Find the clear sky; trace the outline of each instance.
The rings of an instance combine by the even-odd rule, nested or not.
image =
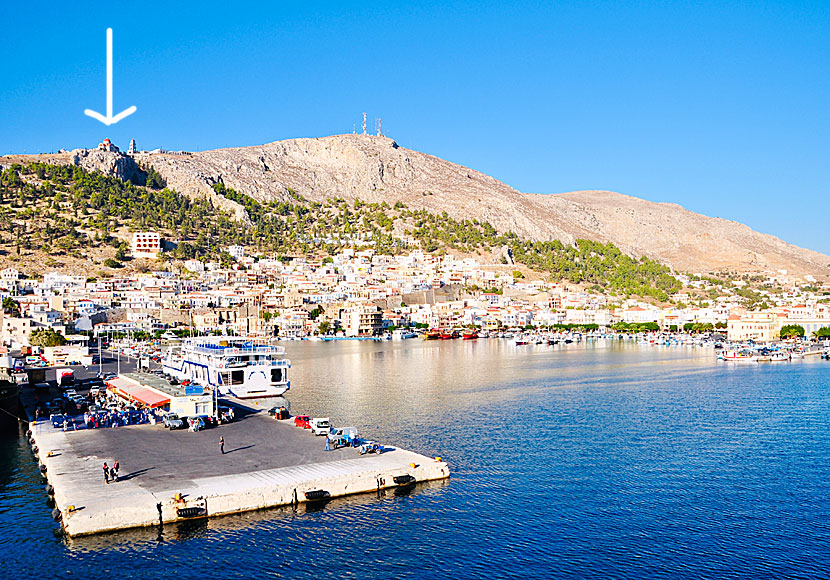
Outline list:
[[[107,136],[124,148],[133,136],[141,148],[200,150],[351,132],[364,113],[383,119],[384,132],[403,145],[481,170],[524,192],[553,193],[579,189],[607,189],[655,201],[673,202],[703,214],[737,220],[801,246],[830,253],[827,218],[830,171],[830,2],[513,2],[326,3],[322,2],[205,2],[5,3],[0,8],[4,34],[0,35],[0,154],[92,147]],[[85,107],[105,113],[105,28],[114,29],[114,113],[135,104],[138,112],[109,128],[83,114]]]

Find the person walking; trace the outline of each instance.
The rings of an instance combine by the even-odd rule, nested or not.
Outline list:
[[[109,468],[106,462],[103,465],[103,469],[105,481],[106,484],[109,484],[109,475],[110,473]]]
[[[219,441],[220,450],[221,454],[225,454],[224,449],[224,439],[221,435]]]
[[[115,474],[114,480],[115,479],[117,479],[120,466],[118,460],[115,460],[115,461],[112,468]]]
[[[330,436],[327,432],[326,436],[325,447],[325,451],[330,451]]]
[[[110,477],[113,483],[117,481],[117,475],[116,471],[114,467],[111,467],[110,470]]]

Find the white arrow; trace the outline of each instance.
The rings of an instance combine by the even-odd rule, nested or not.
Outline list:
[[[85,109],[84,114],[89,116],[109,126],[116,123],[135,112],[137,109],[134,105],[114,116],[112,115],[113,107],[113,77],[112,52],[113,54],[112,28],[107,28],[107,113],[106,117],[90,109]]]

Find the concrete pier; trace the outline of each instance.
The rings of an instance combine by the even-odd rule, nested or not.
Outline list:
[[[449,478],[449,469],[444,461],[386,445],[385,453],[360,455],[354,447],[325,452],[325,440],[293,425],[293,421],[278,421],[261,412],[233,423],[195,433],[187,431],[168,431],[159,424],[63,432],[44,420],[29,425],[34,440],[66,532],[75,536],[182,521],[191,517],[211,517],[308,501],[306,494],[331,498],[398,487],[395,478],[420,482]],[[120,464],[119,480],[108,484],[104,481],[103,462],[111,464],[117,459]],[[225,439],[225,455],[219,449],[219,436]]]

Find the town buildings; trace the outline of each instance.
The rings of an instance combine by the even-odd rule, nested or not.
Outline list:
[[[412,324],[439,329],[473,326],[490,329],[566,325],[609,327],[618,323],[651,325],[667,331],[706,327],[724,329],[731,340],[774,340],[785,324],[803,325],[808,335],[830,325],[830,303],[795,286],[779,293],[764,295],[768,307],[758,312],[746,311],[742,297],[727,290],[698,303],[690,292],[677,293],[672,304],[660,306],[644,300],[596,294],[571,283],[516,279],[509,268],[448,255],[438,256],[416,251],[394,257],[350,248],[324,259],[296,258],[285,260],[247,256],[243,246],[226,249],[237,260],[229,266],[197,259],[175,264],[172,270],[88,280],[83,274],[48,273],[40,280],[25,277],[13,267],[0,272],[0,295],[16,299],[20,311],[3,315],[0,337],[5,344],[26,344],[33,330],[44,326],[62,334],[73,331],[158,333],[175,326],[193,327],[196,331],[261,336],[304,337],[320,333],[322,322],[326,331],[354,337],[375,335],[390,327]],[[133,237],[133,256],[156,256],[162,247],[159,234],[152,232],[136,232]],[[688,285],[702,284],[692,279]]]

